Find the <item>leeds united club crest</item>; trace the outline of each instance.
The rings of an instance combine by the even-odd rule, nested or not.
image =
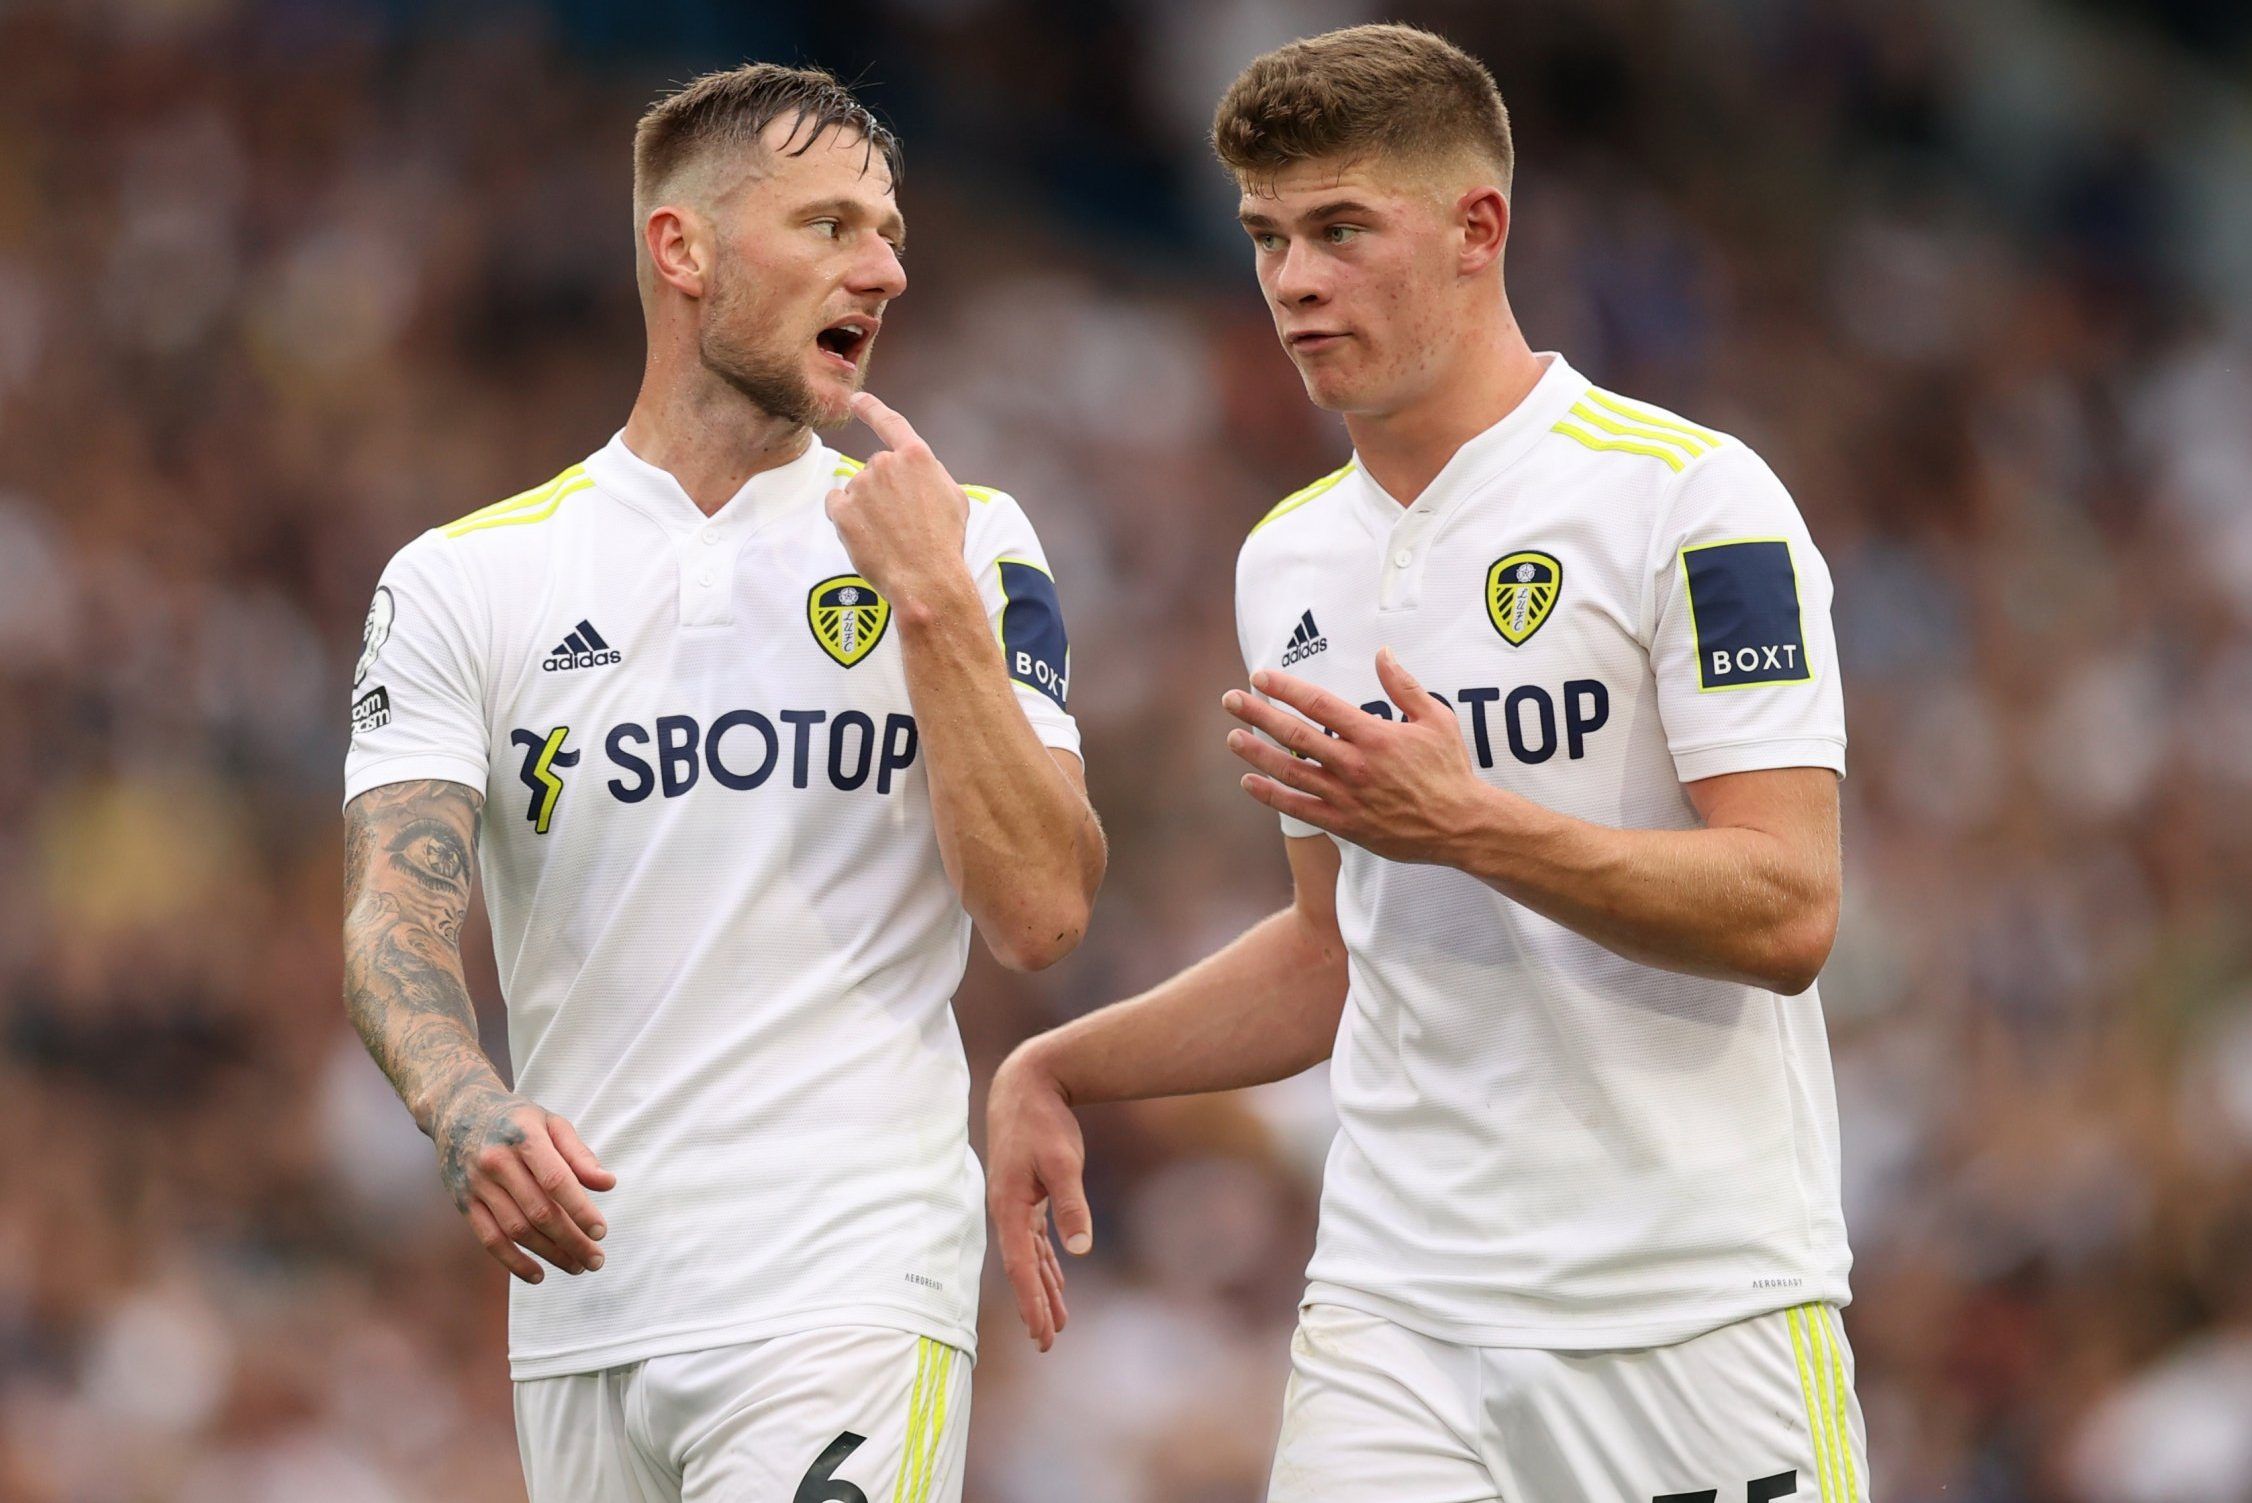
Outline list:
[[[826,654],[848,669],[862,660],[875,648],[887,629],[892,608],[865,578],[857,575],[839,575],[815,584],[808,597],[808,619],[814,637]]]
[[[1517,551],[1494,562],[1486,578],[1486,603],[1491,621],[1501,636],[1513,645],[1522,645],[1548,618],[1560,594],[1561,564],[1552,554],[1536,551]]]

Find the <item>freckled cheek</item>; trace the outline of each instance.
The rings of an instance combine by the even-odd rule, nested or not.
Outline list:
[[[1369,289],[1366,305],[1368,310],[1367,324],[1371,354],[1376,364],[1387,369],[1395,369],[1416,359],[1416,347],[1424,336],[1415,316],[1415,303],[1409,291],[1395,274],[1373,282]]]

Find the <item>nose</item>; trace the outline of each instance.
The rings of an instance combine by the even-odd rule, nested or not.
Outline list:
[[[1271,264],[1270,296],[1278,306],[1302,308],[1320,305],[1327,297],[1325,258],[1307,241],[1293,239],[1277,262]]]
[[[887,301],[903,293],[907,284],[906,272],[899,256],[890,242],[881,235],[868,234],[868,247],[854,261],[848,280],[848,289],[856,294]]]

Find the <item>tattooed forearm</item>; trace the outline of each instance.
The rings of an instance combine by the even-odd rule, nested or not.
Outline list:
[[[500,1082],[478,1041],[475,1013],[464,981],[458,946],[470,896],[471,860],[482,796],[460,783],[426,781],[379,787],[359,796],[347,807],[345,1001],[359,1035],[422,1127],[438,1144],[448,1185],[461,1198],[460,1152],[484,1134],[515,1099]]]

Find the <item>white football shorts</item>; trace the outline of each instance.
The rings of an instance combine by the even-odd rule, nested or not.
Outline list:
[[[1853,1391],[1853,1359],[1834,1307],[1816,1303],[1749,1318],[1670,1346],[1587,1352],[1462,1346],[1421,1335],[1377,1316],[1327,1303],[1302,1308],[1268,1503],[1705,1503],[1865,1503],[1869,1496],[1863,1417]]]
[[[529,1503],[926,1503],[960,1503],[969,1413],[972,1358],[948,1344],[895,1329],[859,1326],[827,1328],[736,1345],[661,1356],[601,1371],[516,1382],[514,1404]]]

